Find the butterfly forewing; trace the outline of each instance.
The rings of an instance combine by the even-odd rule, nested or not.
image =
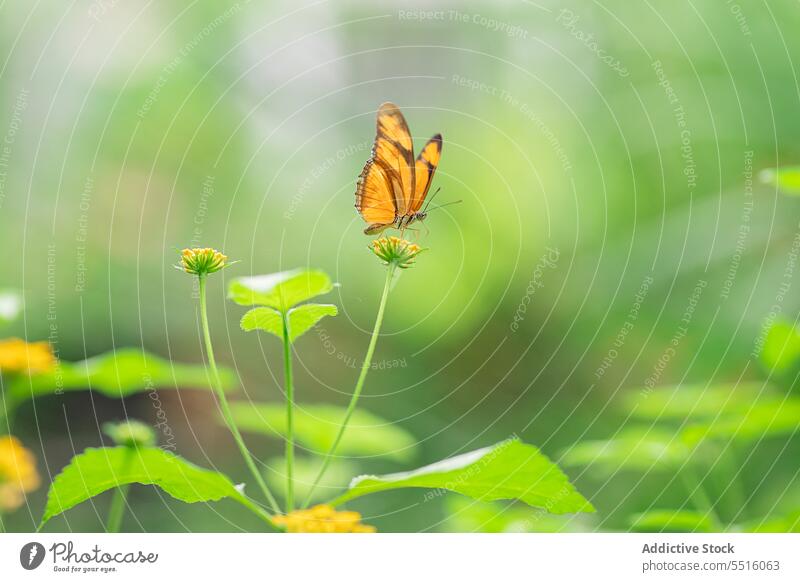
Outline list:
[[[394,197],[398,215],[405,215],[412,196],[415,183],[414,168],[413,143],[406,120],[397,106],[391,103],[384,103],[379,108],[377,116],[377,125],[376,138],[373,150],[373,160],[385,171],[392,187],[391,194]]]
[[[424,202],[428,192],[441,156],[442,144],[442,138],[441,134],[435,134],[424,146],[416,160],[415,167],[415,191],[410,206],[407,211],[410,215],[419,212]]]

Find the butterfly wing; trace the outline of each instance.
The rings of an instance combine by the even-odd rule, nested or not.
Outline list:
[[[389,225],[395,221],[397,217],[405,215],[413,197],[415,182],[415,168],[412,139],[406,122],[399,108],[391,103],[384,103],[379,107],[377,115],[376,136],[371,155],[360,176],[356,193],[356,208],[371,226]]]
[[[428,141],[421,151],[415,162],[415,191],[407,212],[410,214],[418,213],[425,200],[440,160],[442,147],[442,138],[441,134],[436,134]]]
[[[373,159],[382,167],[386,169],[393,189],[392,193],[395,199],[398,215],[405,215],[413,195],[415,184],[415,168],[412,139],[407,123],[400,109],[392,103],[386,102],[378,108],[376,140],[373,149]]]
[[[378,232],[395,221],[397,216],[397,211],[395,199],[392,193],[392,187],[387,173],[371,158],[366,164],[358,180],[356,194],[356,208],[363,218],[369,225],[366,232],[370,234],[374,232]]]

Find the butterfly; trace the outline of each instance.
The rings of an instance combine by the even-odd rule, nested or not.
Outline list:
[[[414,222],[424,220],[428,213],[422,209],[441,156],[442,134],[436,134],[428,141],[415,160],[412,139],[405,118],[397,105],[386,101],[379,108],[377,114],[377,131],[370,158],[364,166],[357,183],[355,207],[368,224],[363,233],[370,235],[379,233],[388,228],[405,229]]]

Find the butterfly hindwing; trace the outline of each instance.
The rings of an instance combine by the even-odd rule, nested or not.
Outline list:
[[[386,172],[370,158],[366,164],[359,178],[356,193],[356,208],[369,225],[388,225],[395,221],[397,214],[394,198],[391,194],[391,186]]]
[[[425,200],[440,160],[442,148],[442,138],[441,134],[436,134],[428,141],[420,152],[415,163],[415,191],[407,212],[412,214],[418,212]]]

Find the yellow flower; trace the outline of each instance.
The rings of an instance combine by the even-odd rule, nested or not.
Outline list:
[[[293,511],[286,515],[273,517],[274,523],[285,528],[288,533],[374,533],[376,530],[374,526],[366,525],[361,523],[361,514],[353,511],[337,511],[329,505],[318,505],[309,509]]]
[[[0,436],[0,511],[11,511],[23,504],[25,493],[37,489],[40,484],[40,478],[36,468],[35,457],[29,450],[23,447],[19,440],[11,435]]]
[[[5,373],[26,372],[30,374],[50,371],[55,367],[56,361],[49,342],[37,342],[29,343],[17,338],[10,338],[5,340],[0,340],[0,371]]]
[[[413,243],[395,236],[390,236],[377,239],[371,242],[370,248],[374,254],[384,261],[386,265],[394,264],[398,267],[404,269],[408,268],[414,264],[415,259],[424,249]]]
[[[202,276],[218,271],[228,266],[226,256],[217,250],[210,248],[186,248],[181,251],[181,261],[177,268],[188,273]]]

